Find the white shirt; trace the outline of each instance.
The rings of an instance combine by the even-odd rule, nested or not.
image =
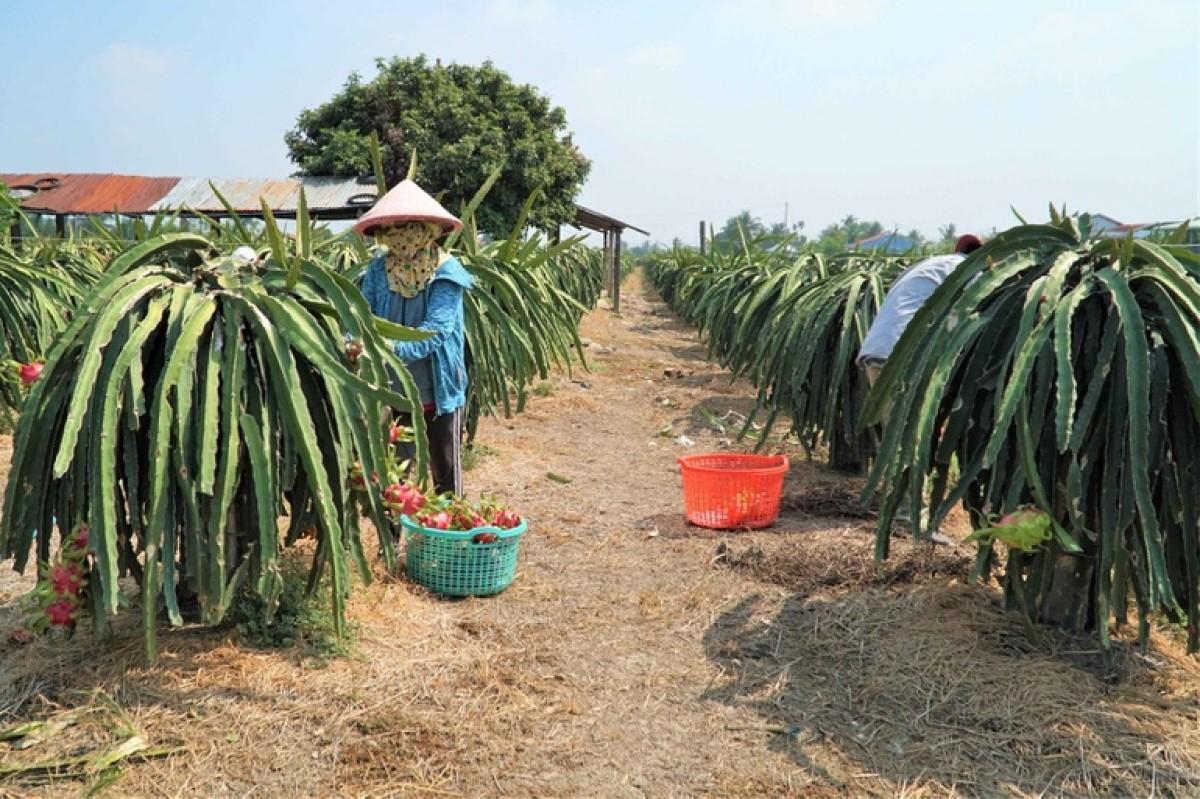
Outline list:
[[[883,361],[889,357],[907,325],[932,294],[965,258],[964,254],[957,253],[929,258],[919,262],[908,268],[896,281],[888,292],[878,314],[864,339],[858,358],[859,363],[871,360]]]

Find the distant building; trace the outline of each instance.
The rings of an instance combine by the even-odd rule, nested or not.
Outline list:
[[[1157,241],[1163,241],[1172,235],[1182,225],[1183,221],[1144,223],[1122,223],[1104,214],[1091,214],[1092,228],[1095,234],[1103,238],[1122,239],[1131,235],[1136,239],[1146,239],[1153,238]],[[1191,219],[1185,242],[1181,245],[1194,252],[1200,252],[1200,219]]]
[[[1092,228],[1099,236],[1106,238],[1123,238],[1131,234],[1137,239],[1143,239],[1158,235],[1169,234],[1182,225],[1183,221],[1143,223],[1122,223],[1104,214],[1091,214]]]
[[[1122,223],[1113,218],[1103,214],[1091,214],[1091,221],[1092,229],[1102,236],[1109,232],[1118,228],[1124,227]]]
[[[913,250],[918,244],[913,240],[895,232],[886,232],[857,241],[852,245],[852,249],[862,252],[879,252],[887,254],[902,254]]]

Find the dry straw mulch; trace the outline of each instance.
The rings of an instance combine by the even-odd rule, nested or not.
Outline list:
[[[1194,796],[1200,794],[1200,727],[1194,685],[1200,675],[1193,660],[1161,653],[1145,659],[1124,645],[1117,654],[1117,673],[1108,671],[1092,640],[1046,632],[1041,642],[1030,642],[1019,622],[1000,608],[991,593],[957,584],[930,584],[898,591],[871,589],[836,596],[795,596],[763,617],[755,597],[747,598],[728,609],[706,634],[706,648],[726,673],[706,694],[711,699],[754,710],[784,732],[770,736],[770,745],[840,787],[910,795],[1019,796]]]

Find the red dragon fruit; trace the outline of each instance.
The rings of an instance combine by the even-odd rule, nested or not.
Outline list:
[[[22,384],[27,387],[33,384],[40,376],[44,368],[44,364],[37,361],[23,364],[19,368],[18,372],[19,378]]]
[[[398,509],[403,503],[405,493],[404,491],[405,487],[399,483],[393,483],[384,488],[382,495],[382,499],[387,506],[392,509]]]
[[[50,626],[73,630],[80,615],[85,612],[88,571],[90,567],[90,557],[87,549],[91,531],[87,524],[79,523],[71,534],[64,536],[63,545],[59,556],[55,561],[41,564],[39,568],[40,579],[31,594],[24,630],[26,634],[42,633]]]
[[[86,552],[89,543],[90,529],[86,524],[81,524],[74,533],[71,542],[74,548],[78,553],[82,553]]]
[[[506,508],[501,508],[494,513],[492,520],[493,525],[502,529],[513,529],[519,526],[522,521],[516,512]]]
[[[15,629],[7,635],[7,640],[10,645],[23,645],[31,643],[34,639],[33,633],[26,627],[20,627]]]
[[[403,505],[401,512],[410,516],[415,513],[425,505],[425,498],[418,489],[408,486],[408,492],[403,501]]]
[[[72,564],[60,564],[53,567],[50,573],[50,584],[55,595],[61,597],[73,597],[77,595],[82,585],[83,576],[82,567],[77,563]]]
[[[74,606],[72,602],[64,599],[56,601],[47,606],[45,615],[49,618],[51,625],[61,627],[70,627],[74,622]]]
[[[425,499],[420,490],[409,484],[395,483],[388,486],[383,493],[383,499],[385,504],[390,510],[411,516],[425,504]]]
[[[418,518],[418,523],[422,526],[431,529],[449,530],[452,525],[452,518],[450,514],[443,511],[431,514],[426,514]]]

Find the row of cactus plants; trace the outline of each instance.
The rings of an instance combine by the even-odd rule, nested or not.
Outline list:
[[[0,554],[24,568],[35,546],[38,562],[49,561],[53,529],[65,539],[81,523],[91,528],[89,547],[95,558],[90,613],[99,625],[119,608],[121,578],[132,574],[140,582],[148,655],[153,656],[159,601],[174,624],[181,623],[180,592],[195,591],[204,621],[219,621],[242,584],[271,603],[279,594],[280,517],[315,520],[317,536],[314,574],[329,568],[335,612],[340,621],[353,562],[365,580],[370,574],[359,530],[359,504],[352,498],[346,476],[354,462],[375,473],[386,469],[388,407],[414,410],[416,391],[392,392],[391,378],[409,379],[353,284],[314,263],[302,235],[291,254],[276,234],[272,255],[253,265],[221,254],[203,235],[168,234],[128,249],[112,263],[46,355],[45,369],[22,406],[0,528]],[[365,510],[383,528],[386,520],[378,487],[365,493]],[[364,348],[353,370],[344,355],[346,331]],[[424,335],[390,326],[388,337]],[[389,539],[384,535],[385,558],[392,559]]]
[[[1190,651],[1200,648],[1200,335],[1200,259],[1182,247],[1092,237],[1088,216],[1073,218],[1052,209],[1051,223],[1011,228],[968,257],[922,308],[904,333],[868,401],[862,422],[884,422],[881,454],[871,474],[867,494],[883,490],[877,554],[887,556],[890,521],[902,501],[929,505],[929,517],[916,520],[915,532],[937,527],[961,500],[977,528],[986,531],[997,516],[1008,514],[1004,527],[1014,527],[1013,511],[1025,512],[1019,526],[1045,531],[996,545],[995,535],[979,535],[978,574],[1003,563],[1007,603],[1033,620],[1095,630],[1105,650],[1110,649],[1110,620],[1125,621],[1132,599],[1137,605],[1141,641],[1146,644],[1151,614],[1159,612],[1186,626]]]
[[[711,354],[736,376],[748,379],[757,389],[756,406],[743,432],[763,413],[767,418],[758,442],[761,448],[780,413],[791,420],[793,431],[810,452],[820,445],[827,445],[831,466],[856,473],[868,463],[877,446],[877,428],[858,425],[869,386],[854,362],[861,344],[881,304],[888,285],[899,272],[903,262],[894,258],[849,254],[832,258],[804,250],[797,254],[789,237],[761,236],[729,250],[715,249],[705,254],[684,247],[653,257],[647,272],[671,308],[699,327]]]
[[[918,538],[937,528],[960,502],[968,509],[978,547],[976,576],[1001,568],[1006,603],[1030,620],[1095,631],[1105,651],[1110,651],[1110,621],[1123,622],[1136,604],[1143,645],[1154,612],[1186,626],[1190,650],[1200,649],[1200,320],[1200,259],[1181,245],[1098,238],[1087,215],[1073,217],[1052,208],[1049,225],[1021,225],[997,236],[965,260],[911,322],[871,392],[852,362],[899,263],[891,259],[797,257],[780,239],[753,240],[722,254],[680,249],[652,260],[648,271],[669,306],[703,330],[713,355],[759,387],[758,406],[771,414],[787,412],[808,445],[824,439],[833,451],[853,433],[862,452],[875,455],[863,501],[882,495],[876,554],[887,557],[893,519],[903,504],[928,511],[912,514]]]
[[[194,596],[203,622],[221,620],[239,589],[253,591],[270,609],[281,591],[280,549],[310,530],[318,538],[309,585],[329,584],[340,626],[354,571],[371,579],[359,523],[364,514],[381,530],[393,525],[397,470],[387,432],[394,411],[414,419],[417,485],[424,480],[426,460],[422,422],[410,376],[385,341],[426,335],[373,317],[352,279],[372,250],[350,235],[330,236],[308,221],[302,200],[295,236],[285,237],[264,206],[264,222],[201,219],[204,234],[177,232],[181,226],[171,215],[120,230],[95,223],[93,232],[59,240],[38,236],[0,249],[0,280],[11,282],[0,320],[16,378],[0,383],[9,407],[21,410],[0,529],[0,559],[12,558],[18,571],[35,561],[46,578],[54,569],[54,533],[66,553],[80,528],[89,530],[86,585],[74,594],[70,625],[86,614],[101,628],[124,601],[119,581],[132,576],[140,584],[147,654],[153,658],[160,607],[174,625],[183,622],[183,600]],[[474,413],[518,410],[528,383],[581,350],[575,325],[599,293],[599,266],[576,238],[553,245],[516,233],[507,241],[480,243],[471,235],[449,243],[482,285],[468,300]],[[392,537],[379,538],[389,567],[394,557]],[[258,256],[250,261],[228,254],[244,244]]]

